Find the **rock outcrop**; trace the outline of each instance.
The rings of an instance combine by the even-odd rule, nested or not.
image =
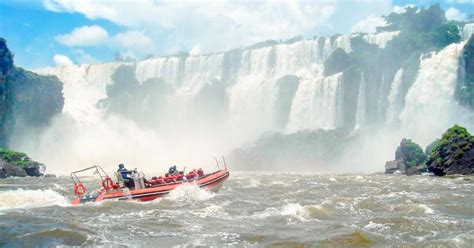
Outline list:
[[[429,171],[433,172],[435,175],[440,176],[458,174],[466,175],[470,174],[474,174],[474,137],[463,127],[455,125],[444,133],[441,139],[433,149],[429,157],[427,164]]]
[[[385,166],[385,173],[390,174],[399,171],[407,175],[413,175],[420,174],[426,171],[426,167],[425,163],[427,158],[420,146],[409,139],[402,139],[400,145],[397,149],[395,155],[395,160],[387,162]]]
[[[24,153],[11,151],[6,149],[0,149],[0,178],[14,177],[37,176],[43,176],[46,168],[44,164],[34,161]]]

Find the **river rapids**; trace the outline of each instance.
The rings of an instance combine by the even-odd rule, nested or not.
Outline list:
[[[212,193],[192,185],[181,186],[165,198],[145,203],[117,201],[91,203],[74,207],[69,204],[73,196],[71,184],[68,177],[46,178],[11,178],[0,181],[0,246],[11,246],[20,247],[65,245],[72,246],[186,246],[304,247],[325,246],[385,246],[389,245],[473,247],[474,241],[474,177],[451,177],[437,178],[429,176],[413,176],[374,174],[295,174],[233,173],[218,193]]]

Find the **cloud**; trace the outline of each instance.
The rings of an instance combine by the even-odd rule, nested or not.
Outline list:
[[[104,19],[132,30],[138,30],[151,39],[159,41],[157,46],[168,52],[183,50],[190,51],[195,44],[200,44],[201,52],[225,50],[241,46],[245,46],[268,39],[285,39],[300,35],[312,37],[321,33],[342,33],[350,31],[350,24],[369,15],[384,14],[391,10],[391,0],[386,0],[368,3],[364,2],[349,2],[342,0],[308,1],[212,1],[208,2],[163,0],[158,2],[149,0],[121,1],[111,4],[107,1],[96,1],[44,0],[43,4],[47,9],[58,12],[79,13],[90,19]],[[145,39],[139,39],[140,33],[134,33],[135,37],[143,42],[139,44],[151,44]],[[331,20],[334,16],[342,16],[346,17],[338,20]],[[129,42],[122,39],[121,45],[130,46]]]
[[[408,4],[403,6],[399,6],[397,5],[393,6],[393,10],[391,10],[395,13],[405,13],[407,8],[412,8],[417,6],[414,4]]]
[[[119,33],[113,37],[113,41],[118,47],[128,49],[134,51],[146,53],[144,52],[153,52],[155,49],[154,41],[146,35],[145,35],[143,31],[137,31],[133,30],[128,32]]]
[[[64,45],[72,47],[79,46],[94,46],[98,45],[102,43],[108,39],[108,32],[104,29],[96,25],[86,26],[75,28],[71,33],[55,36],[55,40]]]
[[[54,55],[53,60],[57,67],[58,66],[70,66],[74,64],[67,56],[59,54],[55,54],[57,55]]]
[[[455,4],[465,4],[474,3],[474,0],[447,0],[448,3]]]
[[[381,17],[376,16],[372,15],[368,15],[367,18],[360,21],[355,24],[352,28],[352,32],[357,32],[372,33],[376,32],[376,27],[384,26],[386,25],[386,21]]]
[[[466,18],[468,16],[464,13],[453,7],[450,7],[452,8],[447,9],[445,13],[446,19],[450,20],[459,21],[464,21]]]
[[[89,54],[87,53],[82,49],[74,49],[73,52],[75,56],[76,61],[80,64],[91,64],[98,63],[99,61]]]

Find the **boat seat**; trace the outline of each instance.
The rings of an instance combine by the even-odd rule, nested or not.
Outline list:
[[[116,173],[115,171],[115,176],[117,180],[118,184],[120,188],[125,187],[125,183],[128,182],[128,179],[123,179],[122,175],[121,173],[117,171]]]

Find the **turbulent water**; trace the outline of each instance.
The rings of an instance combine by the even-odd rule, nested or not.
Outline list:
[[[67,203],[72,199],[71,184],[66,177],[50,178],[12,178],[0,181],[0,245],[24,247],[57,245],[154,246],[189,245],[198,246],[257,246],[290,247],[315,246],[380,246],[395,245],[472,247],[474,243],[474,177],[435,178],[428,176],[412,176],[373,174],[252,174],[233,173],[219,193],[211,193],[191,185],[179,188],[166,198],[145,203],[113,201],[72,207]]]

